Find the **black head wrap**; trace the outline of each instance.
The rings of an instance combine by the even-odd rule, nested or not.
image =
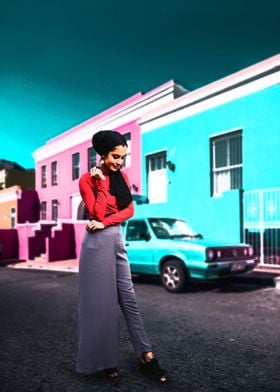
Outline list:
[[[116,147],[120,145],[127,146],[127,143],[124,137],[119,133],[115,131],[107,130],[103,130],[105,131],[100,131],[93,135],[92,140],[92,145],[96,152],[101,156],[106,155]],[[118,170],[115,172],[109,171],[110,185],[110,193],[115,196],[116,196],[118,207],[122,209],[128,206],[132,200],[131,194],[127,184],[120,170]]]
[[[93,135],[92,139],[92,143],[93,147],[95,150],[100,156],[108,154],[111,151],[117,146],[120,145],[127,146],[127,143],[123,135],[122,136],[119,132],[108,130],[102,130]]]

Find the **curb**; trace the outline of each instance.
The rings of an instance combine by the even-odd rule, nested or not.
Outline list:
[[[280,271],[278,272],[274,271],[270,272],[258,270],[253,271],[243,275],[236,276],[232,278],[235,282],[242,283],[256,284],[264,286],[272,287],[278,289],[280,289]]]
[[[275,288],[280,290],[280,277],[279,276],[274,279],[275,281]]]
[[[232,282],[241,283],[253,284],[263,286],[272,287],[280,290],[280,270],[263,270],[259,268],[245,274],[243,275],[238,275],[231,277]],[[78,263],[70,263],[66,261],[51,262],[47,263],[29,261],[23,262],[5,264],[5,268],[28,270],[40,270],[42,271],[78,273],[79,270]]]

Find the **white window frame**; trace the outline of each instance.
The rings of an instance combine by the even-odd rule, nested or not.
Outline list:
[[[211,174],[212,196],[221,196],[223,192],[235,189],[241,189],[242,185],[242,169],[243,165],[242,158],[242,130],[239,129],[232,132],[224,133],[220,135],[216,135],[210,138],[210,144],[212,160],[211,165]],[[239,153],[241,157],[241,163],[232,165],[230,163],[230,139],[233,139],[237,134],[241,138],[241,142],[240,146],[241,150]],[[226,141],[226,156],[227,164],[228,165],[216,168],[216,152],[215,148],[216,146],[215,142],[220,140],[223,139]],[[232,174],[234,169],[240,169],[240,183],[238,187],[232,187],[231,180]]]
[[[162,150],[157,152],[146,155],[146,160],[147,182],[147,191],[149,203],[163,203],[167,202],[167,184],[168,184],[166,163],[167,157],[167,150]],[[163,164],[161,168],[155,170],[151,170],[151,166],[152,158],[156,159],[158,157],[159,159],[163,159]]]
[[[131,132],[129,131],[122,135],[125,139],[128,147],[127,148],[127,153],[122,166],[125,167],[131,167],[131,160],[132,162],[131,153],[131,149],[132,145],[131,138]]]

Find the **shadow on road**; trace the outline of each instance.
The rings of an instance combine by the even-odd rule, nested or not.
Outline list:
[[[244,276],[238,276],[220,280],[202,281],[198,280],[194,280],[189,283],[186,288],[182,293],[192,293],[210,291],[214,291],[218,293],[239,293],[260,290],[265,288],[269,288],[274,287],[273,283],[269,280],[253,279],[248,278]],[[160,278],[157,276],[140,276],[136,275],[138,276],[133,276],[133,280],[135,284],[141,284],[161,286]]]

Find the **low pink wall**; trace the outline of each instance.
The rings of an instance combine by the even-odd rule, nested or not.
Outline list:
[[[27,223],[25,224],[21,224],[17,225],[16,230],[17,228],[19,243],[19,258],[24,260],[28,260],[29,254],[28,238],[35,235],[33,229],[39,225],[34,223],[32,224]]]
[[[34,257],[38,256],[42,253],[45,253],[46,249],[45,244],[45,238],[50,236],[51,231],[51,227],[55,225],[52,223],[41,225],[38,223],[28,223],[24,224],[20,224],[16,227],[18,235],[19,243],[19,258],[25,260],[34,259]]]
[[[62,223],[61,227],[53,227],[50,238],[46,238],[46,246],[47,260],[51,262],[52,261],[64,260],[71,259],[76,259],[75,234],[73,224],[69,223]]]
[[[5,261],[6,260],[11,260],[11,259],[15,260],[19,258],[19,249],[18,234],[16,229],[0,229],[0,245],[1,249],[0,256],[0,263]]]

